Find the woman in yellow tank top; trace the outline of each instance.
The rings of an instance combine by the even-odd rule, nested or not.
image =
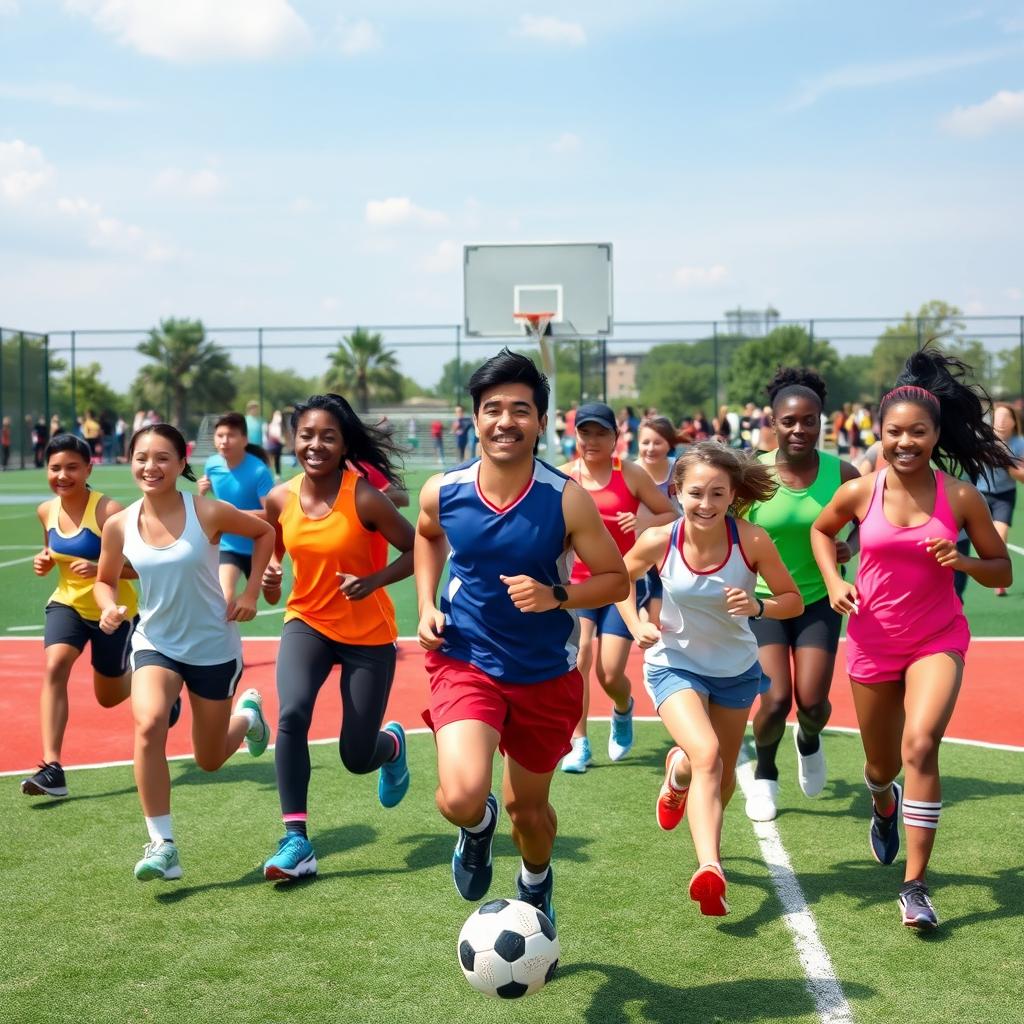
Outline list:
[[[44,641],[46,660],[40,705],[43,757],[38,771],[20,784],[23,794],[62,797],[68,793],[61,761],[62,745],[68,718],[68,684],[71,668],[86,646],[90,643],[95,695],[100,706],[111,708],[129,696],[131,675],[127,661],[137,608],[136,592],[128,580],[136,574],[127,566],[118,587],[118,601],[128,609],[126,620],[114,635],[104,634],[99,627],[100,612],[92,594],[104,522],[123,507],[112,499],[89,489],[87,482],[92,469],[90,448],[81,438],[65,433],[52,438],[43,452],[48,484],[57,497],[42,502],[36,511],[44,532],[44,547],[33,559],[34,574],[44,577],[56,567],[58,574],[57,586],[47,602]]]
[[[394,807],[404,796],[409,784],[404,732],[396,721],[381,727],[395,670],[397,632],[393,604],[383,588],[412,574],[414,529],[386,496],[346,464],[370,465],[397,486],[401,484],[390,460],[396,450],[389,434],[363,424],[344,397],[331,394],[313,396],[291,414],[296,456],[304,472],[271,491],[266,500],[266,519],[277,531],[277,557],[264,573],[264,597],[274,605],[281,599],[281,559],[286,552],[292,560],[294,582],[287,606],[277,665],[279,715],[275,759],[285,835],[263,868],[266,879],[285,880],[316,874],[317,862],[307,831],[307,799],[310,770],[307,736],[317,695],[335,665],[340,665],[343,718],[338,747],[343,764],[353,773],[364,774],[379,769],[378,796],[383,806]],[[389,544],[398,550],[399,556],[388,564]]]

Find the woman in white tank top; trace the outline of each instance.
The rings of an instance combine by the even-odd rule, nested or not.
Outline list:
[[[205,771],[217,770],[245,739],[254,757],[265,751],[270,733],[262,713],[262,698],[256,689],[243,692],[232,711],[230,702],[242,670],[240,637],[236,623],[254,618],[261,578],[274,548],[274,530],[264,521],[223,502],[193,496],[176,489],[179,476],[194,481],[182,435],[169,424],[156,424],[136,432],[129,445],[128,460],[143,497],[105,522],[94,593],[101,612],[100,629],[113,634],[124,619],[126,607],[118,605],[115,586],[126,561],[139,574],[140,621],[132,640],[132,708],[135,725],[134,771],[150,840],[134,871],[139,880],[180,878],[181,870],[170,820],[170,780],[165,751],[169,711],[184,685],[188,688],[193,720],[193,746],[196,763]],[[253,572],[244,593],[228,604],[218,581],[219,541],[222,533],[240,534],[254,539]]]
[[[676,463],[674,481],[685,519],[646,531],[624,558],[631,580],[638,580],[653,566],[658,568],[664,591],[660,625],[642,621],[628,599],[618,608],[645,656],[645,684],[674,743],[666,758],[666,776],[657,800],[656,817],[662,830],[675,829],[689,808],[689,824],[699,866],[688,890],[704,915],[726,915],[726,883],[719,858],[723,809],[735,788],[735,765],[751,704],[768,682],[759,665],[757,644],[747,620],[752,617],[789,618],[803,610],[801,596],[766,531],[730,515],[743,512],[754,501],[770,498],[776,487],[766,467],[742,453],[710,440],[693,445]],[[774,596],[765,601],[753,597],[757,573],[765,579]]]

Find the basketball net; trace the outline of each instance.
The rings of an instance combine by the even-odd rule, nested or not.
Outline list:
[[[556,370],[552,340],[547,334],[548,327],[555,316],[555,312],[526,312],[513,314],[515,320],[526,327],[528,334],[537,341],[541,356],[543,370],[549,380],[550,398],[551,406],[549,410],[547,432],[547,458],[555,465],[558,460],[558,442],[554,426],[556,394]]]

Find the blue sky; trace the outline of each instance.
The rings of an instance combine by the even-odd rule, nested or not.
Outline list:
[[[1011,2],[823,3],[743,0],[515,5],[462,0],[341,3],[306,0],[0,0],[0,324],[41,329],[147,325],[166,315],[198,316],[211,324],[458,322],[461,318],[461,245],[468,241],[597,240],[615,243],[616,317],[710,319],[735,306],[775,305],[785,316],[896,315],[939,297],[977,314],[1024,314],[1024,8]]]

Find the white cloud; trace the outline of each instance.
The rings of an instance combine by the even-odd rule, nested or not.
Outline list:
[[[410,225],[424,227],[435,227],[444,225],[447,221],[446,216],[441,212],[418,207],[407,197],[391,197],[381,200],[370,200],[366,203],[365,214],[366,223],[373,227],[392,227]]]
[[[165,169],[158,174],[154,182],[154,189],[162,194],[179,198],[194,199],[207,199],[221,192],[224,186],[224,179],[209,167],[192,172],[186,172],[174,167]]]
[[[944,128],[952,134],[967,137],[977,137],[987,135],[999,129],[1017,126],[1024,126],[1024,90],[1018,91],[1001,90],[980,104],[964,107],[957,107],[943,119]]]
[[[435,249],[423,262],[422,266],[426,272],[434,274],[443,274],[450,273],[460,266],[462,257],[462,248],[460,244],[451,240],[442,240]]]
[[[340,51],[346,56],[353,57],[378,49],[381,45],[381,37],[374,25],[366,19],[357,19],[351,20],[340,16],[336,24],[335,33]]]
[[[1004,290],[1003,294],[1005,298],[1012,302],[1018,303],[1024,300],[1024,289],[1017,287],[1011,287]]]
[[[1014,46],[944,55],[909,58],[871,65],[851,65],[828,72],[806,83],[800,93],[790,104],[790,109],[799,109],[809,106],[831,92],[872,87],[931,76],[1020,55],[1021,47]]]
[[[676,286],[684,290],[706,290],[724,286],[729,280],[729,272],[723,264],[715,264],[707,267],[695,266],[680,266],[673,272],[672,279]]]
[[[47,83],[27,84],[9,83],[0,83],[0,99],[20,101],[39,102],[58,107],[87,110],[95,112],[120,112],[140,109],[142,105],[138,100],[117,96],[112,96],[86,92],[73,85],[64,83]]]
[[[162,262],[173,257],[173,249],[148,237],[143,228],[108,215],[98,204],[82,198],[59,198],[56,205],[57,211],[72,221],[81,225],[85,232],[89,246],[95,249],[123,255],[140,255],[149,262]]]
[[[173,0],[64,0],[66,10],[88,16],[100,30],[112,36],[122,45],[130,47],[146,55],[174,62],[193,62],[212,59],[258,60],[294,51],[308,45],[311,39],[309,28],[287,0]]]
[[[571,132],[563,132],[555,141],[550,144],[549,148],[551,152],[557,155],[569,155],[577,153],[582,147],[582,140],[580,136]]]
[[[521,37],[535,40],[548,44],[576,47],[583,46],[587,41],[586,33],[581,23],[568,21],[551,16],[543,16],[524,14],[520,18],[514,34]]]
[[[13,204],[18,204],[29,198],[50,180],[54,173],[52,166],[48,163],[40,149],[21,140],[16,139],[9,142],[0,142],[0,197]]]

